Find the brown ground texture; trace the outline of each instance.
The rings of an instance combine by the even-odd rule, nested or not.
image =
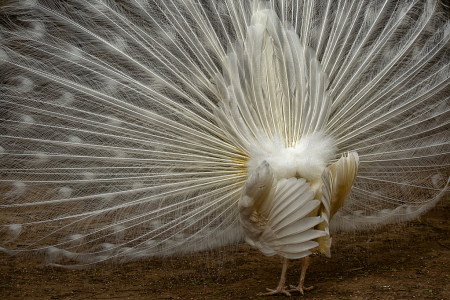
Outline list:
[[[281,270],[281,259],[277,257],[266,257],[244,243],[233,248],[190,256],[144,261],[80,270],[73,270],[44,266],[41,260],[21,258],[0,254],[0,299],[260,299],[289,299],[285,296],[258,296],[258,292],[264,292],[266,287],[275,288],[278,282]],[[306,286],[313,285],[313,289],[302,295],[292,293],[292,299],[450,299],[450,201],[447,197],[434,209],[419,219],[406,224],[397,224],[355,233],[338,233],[333,236],[332,257],[315,256],[307,272]],[[287,278],[287,284],[298,284],[301,265],[299,261],[291,261]]]

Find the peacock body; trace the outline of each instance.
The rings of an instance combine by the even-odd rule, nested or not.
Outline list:
[[[63,1],[31,0],[5,3],[0,30],[0,103],[1,224],[2,250],[8,253],[45,253],[49,264],[75,267],[110,261],[169,256],[212,249],[244,240],[267,255],[279,254],[285,258],[304,258],[316,250],[331,256],[331,231],[357,229],[413,219],[433,207],[449,187],[450,143],[450,57],[449,52],[450,26],[439,1],[225,1],[207,0]]]

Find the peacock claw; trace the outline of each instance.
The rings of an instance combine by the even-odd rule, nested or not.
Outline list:
[[[272,289],[266,288],[266,290],[270,292],[266,293],[260,293],[256,295],[258,296],[268,296],[272,295],[285,294],[285,295],[290,297],[292,295],[287,291],[286,290],[284,286],[282,287],[277,287],[276,289]]]
[[[288,293],[291,292],[299,292],[303,295],[304,295],[304,291],[308,291],[314,288],[314,286],[307,287],[303,287],[290,285],[290,287],[291,289],[287,291]]]

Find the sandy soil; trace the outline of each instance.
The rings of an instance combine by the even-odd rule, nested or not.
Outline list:
[[[281,261],[279,257],[268,258],[245,244],[240,244],[232,249],[220,250],[213,253],[203,253],[195,256],[136,262],[86,270],[71,270],[43,266],[40,260],[11,257],[0,253],[0,299],[260,299],[289,299],[285,296],[256,296],[260,292],[264,292],[266,287],[276,288],[281,270]],[[312,260],[312,264],[307,272],[306,285],[314,285],[313,289],[302,296],[297,293],[291,296],[296,299],[450,299],[450,199],[444,200],[435,209],[419,219],[407,224],[396,225],[355,233],[340,233],[333,236],[332,259],[317,255]],[[300,261],[292,261],[288,272],[287,283],[296,285],[299,279]]]

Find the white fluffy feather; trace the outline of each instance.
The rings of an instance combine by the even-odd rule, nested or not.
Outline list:
[[[256,168],[265,160],[273,170],[274,177],[278,180],[284,178],[297,177],[304,178],[308,181],[313,181],[322,175],[324,169],[335,156],[336,149],[335,142],[332,137],[327,136],[322,132],[317,132],[304,136],[296,142],[295,147],[286,147],[284,142],[280,137],[276,136],[271,139],[264,140],[260,142],[260,147],[249,147],[249,159],[247,163],[247,170],[249,174],[253,174]]]

